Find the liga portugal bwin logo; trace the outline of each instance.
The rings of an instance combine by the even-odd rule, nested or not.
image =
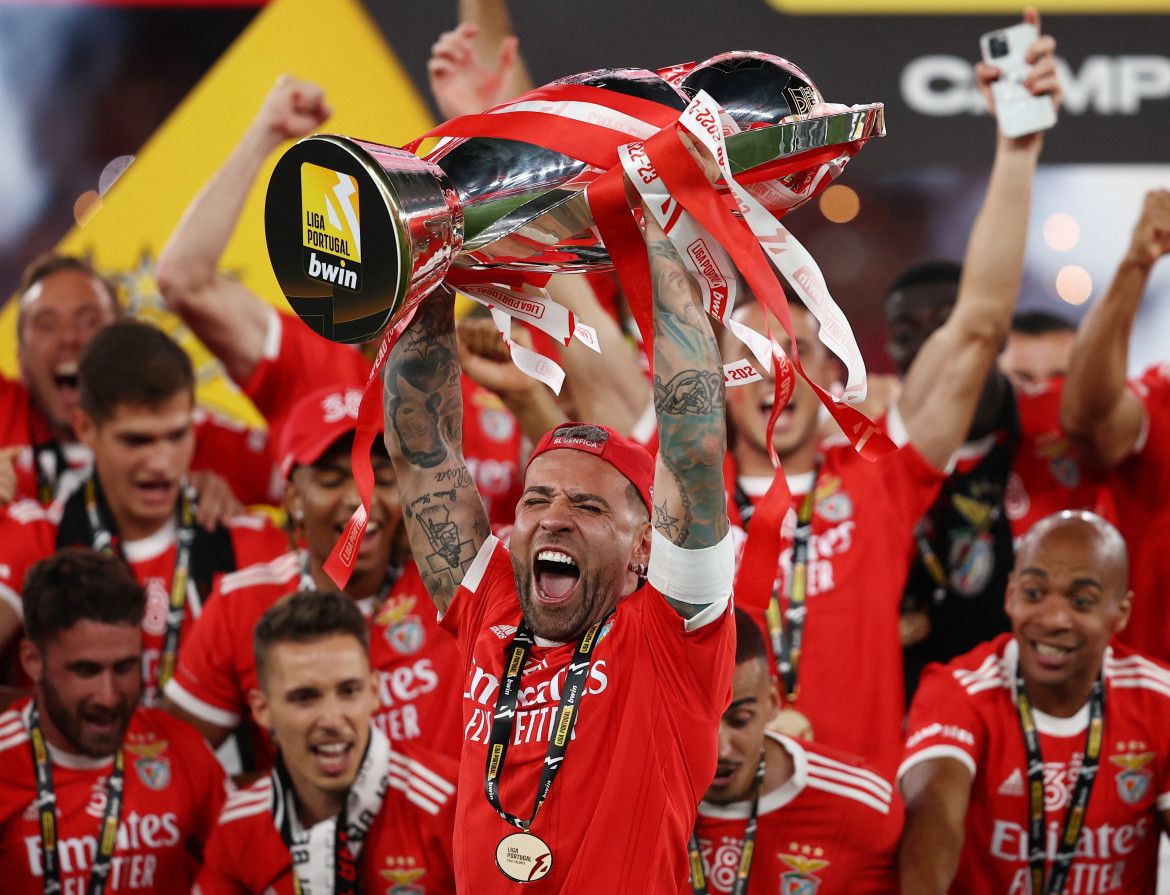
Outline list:
[[[361,289],[361,237],[357,180],[353,176],[306,162],[301,164],[302,252],[305,272],[310,278],[356,292]]]

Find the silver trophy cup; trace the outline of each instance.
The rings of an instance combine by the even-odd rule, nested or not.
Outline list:
[[[294,144],[277,163],[268,188],[265,210],[266,239],[273,268],[292,309],[317,333],[335,342],[363,342],[374,338],[456,271],[467,281],[489,282],[500,269],[549,273],[609,270],[613,264],[594,232],[584,189],[601,171],[573,158],[529,142],[483,137],[446,139],[424,158],[403,150],[335,135],[314,135]],[[694,67],[678,69],[672,80],[642,69],[592,71],[556,82],[600,87],[682,111],[690,94],[705,89],[744,130],[726,139],[731,171],[742,184],[760,184],[759,198],[778,216],[822,190],[866,139],[884,135],[883,106],[875,104],[829,114],[816,114],[821,94],[799,69],[778,57],[757,53],[726,53]],[[809,178],[808,174],[836,161],[828,177]]]

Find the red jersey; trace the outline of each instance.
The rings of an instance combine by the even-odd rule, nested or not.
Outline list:
[[[815,500],[808,548],[806,613],[798,672],[799,696],[794,706],[810,720],[817,742],[846,750],[871,762],[880,772],[892,777],[900,757],[904,696],[898,619],[905,581],[916,554],[913,536],[915,524],[932,504],[945,475],[929,465],[911,443],[871,463],[846,444],[825,445],[815,485]],[[792,503],[782,527],[782,548],[777,586],[782,611],[787,611],[796,513],[812,482],[797,482],[791,477]],[[760,608],[746,606],[766,633]],[[727,484],[735,488],[734,475]]]
[[[372,365],[357,349],[322,338],[295,317],[272,312],[263,357],[249,382],[240,385],[270,425],[272,443],[279,444],[279,433],[290,410],[300,398],[332,382],[341,387],[365,388]],[[463,453],[493,525],[511,525],[522,488],[522,467],[520,463],[522,434],[516,420],[494,393],[480,387],[465,375],[460,377],[464,397]]]
[[[919,762],[945,756],[961,761],[973,774],[963,848],[951,894],[1029,892],[1027,755],[1014,697],[1019,644],[1007,633],[944,665],[932,665],[925,670],[910,712],[905,757],[898,778]],[[1137,894],[1154,892],[1159,834],[1158,814],[1170,807],[1170,669],[1119,646],[1105,650],[1105,717],[1102,754],[1065,891],[1066,895],[1114,892]],[[1087,703],[1073,718],[1055,718],[1033,709],[1044,765],[1048,873],[1054,857],[1084,753],[1089,712]]]
[[[451,868],[451,840],[454,817],[454,761],[447,758],[443,774],[418,761],[391,750],[386,794],[358,857],[361,891],[427,895],[455,892]],[[192,895],[244,895],[263,892],[272,895],[294,895],[292,859],[274,818],[276,785],[271,774],[228,797],[206,848],[204,865],[195,883]]]
[[[140,707],[133,712],[124,743],[124,798],[106,892],[170,893],[186,890],[198,870],[199,852],[210,834],[229,785],[218,762],[197,731],[164,712]],[[0,715],[0,875],[6,895],[40,895],[44,890],[40,825],[35,802],[36,788],[27,722],[31,700],[25,698]],[[49,745],[58,822],[57,833],[63,895],[84,895],[97,847],[99,828],[106,806],[107,779],[114,758],[97,759],[63,753]]]
[[[896,857],[903,818],[903,806],[888,780],[865,766],[861,759],[838,750],[768,732],[768,736],[788,752],[794,763],[793,777],[774,790],[763,795],[758,808],[758,821],[748,895],[807,892],[819,895],[853,895],[857,893],[887,893],[895,895],[899,892]],[[704,801],[699,806],[696,830],[709,892],[727,895],[732,892],[742,852],[745,831],[752,806],[750,801],[717,806]]]
[[[465,726],[455,844],[455,875],[460,890],[477,893],[565,893],[596,892],[677,893],[687,874],[686,844],[692,831],[696,807],[714,774],[719,718],[729,702],[734,649],[734,624],[725,600],[686,623],[649,583],[623,599],[600,631],[567,752],[531,832],[551,848],[552,864],[544,878],[522,885],[507,879],[495,866],[497,844],[518,830],[498,815],[483,791],[489,736],[507,650],[522,618],[508,550],[490,536],[472,563],[441,624],[456,634],[467,671],[463,716]],[[518,704],[499,787],[504,809],[529,818],[551,738],[555,735],[558,702],[576,644],[542,646],[536,643],[522,672]]]
[[[1020,538],[1034,523],[1047,516],[1065,509],[1085,509],[1111,516],[1107,500],[1103,500],[1104,477],[1085,468],[1078,462],[1060,425],[1059,410],[1064,381],[1062,376],[1028,388],[1015,387],[1020,426],[1020,442],[1009,478],[1004,501],[1005,512],[1011,524],[1013,537]]]
[[[91,473],[93,461],[92,452],[80,443],[58,443],[49,431],[47,421],[33,405],[27,388],[20,382],[0,377],[0,447],[21,447],[14,464],[16,474],[16,499],[40,499],[37,464],[41,464],[41,479],[52,483],[54,498],[65,497]],[[191,467],[193,471],[212,470],[227,481],[236,497],[246,504],[279,502],[284,485],[274,490],[273,479],[280,480],[275,468],[267,432],[246,427],[197,408],[194,415],[196,446]],[[38,460],[35,445],[43,445],[43,457]]]
[[[184,620],[180,633],[180,644],[189,635],[195,619],[199,616],[219,574],[278,555],[287,550],[287,536],[262,514],[232,517],[213,535],[197,529]],[[67,504],[60,520],[30,499],[11,505],[0,519],[0,597],[21,615],[20,593],[27,570],[62,546],[91,546],[91,540],[77,536],[80,530],[72,525],[74,503]],[[146,610],[143,620],[143,705],[155,705],[158,699],[158,671],[164,644],[173,573],[177,556],[176,523],[173,516],[160,530],[143,539],[119,543],[120,552],[136,578],[146,589]]]
[[[1164,661],[1170,659],[1170,464],[1170,363],[1147,370],[1130,388],[1145,406],[1147,430],[1135,453],[1115,469],[1108,477],[1109,490],[1116,506],[1116,524],[1129,548],[1129,587],[1135,594],[1130,624],[1116,638],[1136,650]]]
[[[364,614],[371,622],[370,659],[379,681],[379,706],[373,722],[395,745],[409,741],[457,759],[462,745],[460,714],[461,669],[456,642],[440,625],[414,564],[410,561],[381,605],[375,608],[373,597],[362,602]],[[167,696],[191,714],[217,726],[232,730],[250,716],[247,700],[249,690],[258,688],[251,632],[265,611],[282,597],[302,589],[314,589],[311,578],[304,581],[305,555],[300,551],[223,576],[200,619],[182,645],[176,672],[166,689]],[[269,767],[274,753],[269,735],[259,732],[264,755],[258,756],[260,767]]]

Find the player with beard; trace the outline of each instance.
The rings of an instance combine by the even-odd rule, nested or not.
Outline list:
[[[81,392],[74,422],[78,435],[94,454],[94,471],[67,500],[47,511],[34,501],[17,502],[0,519],[0,602],[16,610],[26,568],[61,547],[82,545],[121,556],[147,590],[147,610],[144,616],[143,704],[154,705],[161,685],[171,674],[181,638],[197,616],[220,574],[287,552],[287,537],[262,514],[234,516],[209,531],[196,523],[195,502],[186,481],[195,447],[194,375],[189,358],[165,333],[150,325],[127,320],[107,325],[88,342],[79,364]],[[14,611],[11,629],[0,623],[0,639],[19,627],[19,616]]]
[[[30,571],[22,595],[27,636],[20,645],[21,661],[34,684],[32,697],[21,700],[0,717],[0,875],[5,893],[133,891],[144,893],[185,891],[227,791],[220,763],[194,729],[163,712],[137,706],[141,689],[143,589],[119,560],[87,550],[68,549],[37,564]]]
[[[206,859],[193,891],[199,895],[242,895],[248,893],[339,895],[376,891],[377,877],[404,884],[404,891],[416,893],[453,893],[450,853],[454,795],[454,760],[433,756],[425,763],[399,754],[370,721],[377,704],[377,688],[370,667],[367,624],[353,600],[337,592],[302,591],[282,598],[259,619],[253,636],[259,687],[248,694],[256,721],[271,731],[280,751],[272,773],[228,798],[206,849]]]
[[[508,549],[493,536],[460,452],[459,370],[453,332],[453,295],[443,292],[426,299],[385,365],[386,441],[397,471],[408,534],[423,579],[449,630],[457,635],[465,666],[464,734],[455,843],[456,880],[460,888],[479,893],[533,893],[605,891],[677,892],[686,879],[685,849],[697,804],[714,771],[717,722],[728,701],[733,648],[729,601],[732,552],[720,469],[724,453],[723,380],[718,349],[696,288],[662,230],[647,211],[646,238],[653,284],[655,383],[660,449],[656,462],[644,449],[606,427],[568,423],[547,434],[533,450]],[[434,414],[413,412],[434,395]]]
[[[815,891],[823,895],[899,892],[895,859],[904,809],[890,782],[866,767],[860,758],[827,746],[796,740],[766,729],[780,707],[779,690],[770,670],[766,645],[761,631],[746,611],[735,609],[737,643],[731,702],[722,719],[719,736],[719,758],[715,778],[700,805],[692,844],[692,892],[696,895]]]

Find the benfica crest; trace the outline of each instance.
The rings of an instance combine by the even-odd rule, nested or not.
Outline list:
[[[1151,751],[1140,753],[1131,752],[1121,755],[1110,756],[1110,762],[1124,769],[1115,776],[1119,797],[1128,804],[1137,804],[1149,793],[1152,771],[1145,766],[1154,759],[1155,753]]]
[[[398,652],[409,655],[418,651],[425,643],[425,630],[419,616],[412,613],[417,603],[417,597],[410,595],[400,595],[387,600],[375,615],[373,621],[375,625],[385,626],[384,635],[388,644]]]
[[[159,791],[167,787],[171,778],[170,759],[158,756],[167,749],[168,741],[155,739],[153,734],[128,737],[125,743],[126,751],[136,756],[134,766],[142,784],[152,790]]]
[[[417,895],[425,892],[425,888],[417,884],[418,880],[426,874],[426,867],[419,867],[413,856],[405,857],[386,857],[387,867],[379,871],[379,875],[391,885],[384,891],[385,895]]]
[[[803,855],[779,854],[780,860],[791,869],[780,876],[780,895],[815,895],[823,881],[814,874],[829,865],[830,861],[819,858],[814,858]]]

